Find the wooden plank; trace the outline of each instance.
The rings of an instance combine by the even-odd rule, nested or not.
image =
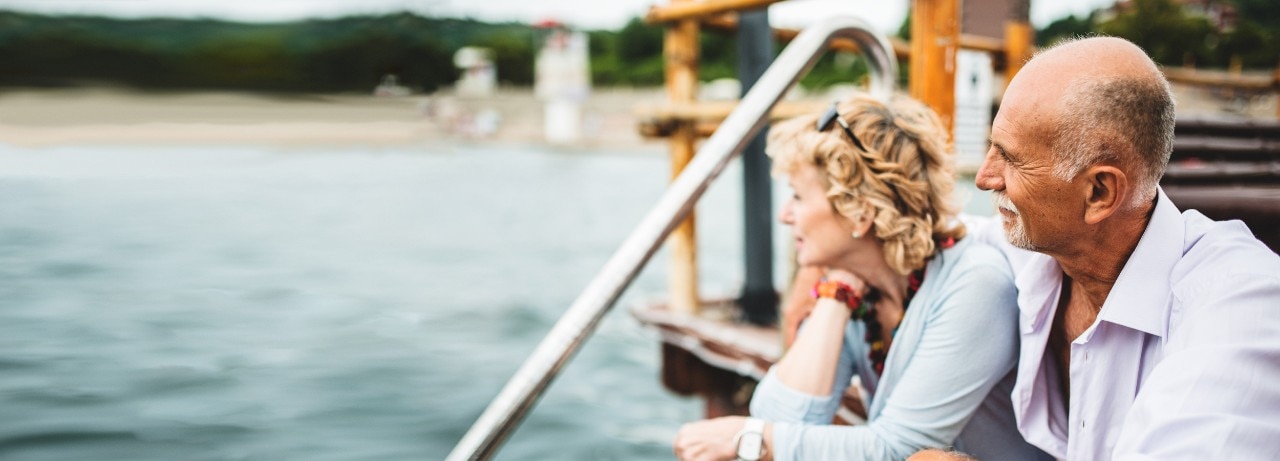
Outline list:
[[[707,417],[729,414],[744,414],[751,394],[738,382],[727,378],[734,375],[754,382],[762,379],[770,367],[781,359],[783,351],[780,333],[777,328],[763,327],[732,321],[740,315],[740,307],[731,299],[705,300],[699,314],[691,315],[672,311],[662,302],[632,307],[631,313],[641,324],[658,330],[663,343],[663,383],[669,389],[681,395],[701,395],[707,398]],[[866,412],[860,395],[851,387],[842,398],[842,408],[837,413],[836,422],[840,424],[857,424],[865,422]]]
[[[955,98],[954,94],[956,63],[955,56],[959,40],[959,0],[913,0],[912,36],[909,75],[909,89],[911,96],[929,106],[940,116],[950,139],[954,129]]]
[[[764,8],[783,0],[709,0],[697,2],[676,2],[666,5],[659,5],[651,7],[645,17],[645,21],[651,24],[677,21],[687,19],[696,19],[728,12]]]
[[[643,324],[658,327],[665,342],[678,345],[711,364],[747,377],[762,379],[769,367],[782,357],[782,346],[778,329],[728,321],[737,315],[738,308],[731,299],[706,300],[698,315],[692,315],[674,311],[660,303],[638,306],[631,311],[632,315]]]
[[[961,48],[997,54],[1004,54],[1004,44],[998,40],[993,38],[968,34],[960,34],[959,42]],[[725,31],[732,31],[737,29],[737,14],[729,13],[719,15],[709,16],[702,19],[702,24],[710,29]],[[892,35],[889,40],[895,54],[900,60],[906,60],[910,55],[910,43]],[[833,50],[854,53],[861,53],[860,48],[852,40],[838,38],[831,41],[830,48]],[[796,29],[784,28],[773,28],[774,37],[782,43],[788,43],[796,37],[800,31]]]
[[[705,17],[701,20],[702,24],[710,29],[726,32],[731,32],[736,30],[738,26],[738,18],[734,12]],[[838,38],[832,40],[828,46],[833,50],[854,53],[861,53],[860,48],[851,40]],[[801,32],[796,29],[774,27],[772,31],[775,39],[784,44],[793,40]],[[901,59],[905,58],[909,53],[909,44],[895,37],[891,37],[890,41],[896,55]]]
[[[1222,71],[1212,71],[1173,67],[1162,67],[1162,71],[1170,82],[1205,86],[1217,86],[1244,90],[1265,91],[1276,90],[1280,91],[1280,75],[1274,74],[1270,76],[1260,75],[1240,75]]]
[[[669,138],[675,131],[675,122],[667,122],[645,121],[643,120],[638,123],[637,131],[643,138]],[[708,122],[698,121],[693,123],[695,124],[695,136],[701,139],[710,137],[719,126],[719,122]]]
[[[638,120],[638,131],[643,137],[658,138],[670,137],[675,131],[676,123],[680,121],[693,121],[695,137],[701,139],[710,137],[736,105],[732,100],[691,104],[672,104],[649,106],[637,106],[635,113]],[[779,103],[769,115],[769,121],[774,122],[805,114],[823,111],[830,102],[783,102]]]
[[[1248,119],[1243,119],[1236,117],[1211,116],[1179,116],[1175,126],[1175,136],[1180,137],[1191,135],[1225,137],[1237,138],[1241,137],[1280,138],[1280,122],[1272,120]]]
[[[1238,138],[1194,135],[1180,135],[1174,138],[1172,158],[1198,157],[1211,156],[1217,159],[1228,159],[1261,161],[1265,160],[1280,161],[1280,139],[1267,139],[1255,137],[1242,137]]]
[[[705,101],[692,103],[686,102],[673,102],[659,105],[647,104],[637,105],[633,110],[633,114],[638,118],[644,120],[667,121],[699,120],[714,121],[722,121],[737,105],[738,101]],[[829,105],[831,101],[781,101],[773,109],[770,114],[771,119],[783,119],[810,113],[815,113],[825,110]]]
[[[1163,185],[1186,185],[1193,184],[1208,185],[1267,186],[1280,182],[1280,162],[1245,162],[1223,161],[1177,161],[1169,164],[1161,180]],[[1280,201],[1273,204],[1280,208]]]
[[[995,38],[978,35],[968,34],[959,34],[958,37],[959,48],[969,50],[986,52],[995,55],[999,55],[1005,53],[1005,44],[1000,40]]]

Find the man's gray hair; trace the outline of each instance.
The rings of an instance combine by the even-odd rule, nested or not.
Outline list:
[[[1063,113],[1050,137],[1050,145],[1055,157],[1054,175],[1065,180],[1073,178],[1086,168],[1101,161],[1113,161],[1129,167],[1128,172],[1135,181],[1135,205],[1153,199],[1158,183],[1164,172],[1172,151],[1175,121],[1175,104],[1168,82],[1161,73],[1153,78],[1117,76],[1076,80],[1069,85],[1063,98]]]

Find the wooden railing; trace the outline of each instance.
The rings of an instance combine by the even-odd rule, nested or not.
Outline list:
[[[959,0],[913,0],[912,43],[891,37],[890,42],[897,57],[910,62],[909,86],[911,96],[927,104],[941,115],[949,131],[953,128],[955,63],[955,54],[960,48],[991,53],[995,69],[1004,71],[1008,82],[1033,51],[1033,30],[1028,21],[1025,0],[1006,22],[1006,40],[959,33]],[[738,11],[764,8],[783,0],[709,0],[705,1],[671,0],[670,4],[652,7],[646,17],[647,22],[665,24],[668,30],[666,43],[669,107],[638,107],[639,130],[644,136],[670,138],[673,162],[677,167],[683,163],[681,156],[696,139],[710,136],[728,108],[713,103],[704,108],[692,108],[699,105],[685,89],[691,87],[685,79],[697,76],[697,33],[703,28],[724,32],[738,28]],[[673,277],[673,287],[678,287],[673,296],[678,306],[693,300],[685,282],[676,283]],[[674,247],[677,259],[690,265],[695,258],[684,255],[683,236],[691,232],[677,233]],[[831,50],[856,53],[861,52],[853,41],[838,39],[831,44]],[[785,28],[772,28],[775,38],[784,43],[792,41],[799,31]],[[799,114],[779,109],[775,116]]]

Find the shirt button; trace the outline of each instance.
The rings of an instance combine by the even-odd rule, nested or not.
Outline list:
[[[1085,428],[1085,420],[1082,419],[1081,422],[1081,427],[1084,428]]]

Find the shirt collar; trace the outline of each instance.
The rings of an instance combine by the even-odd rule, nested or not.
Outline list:
[[[1038,330],[1051,318],[1056,306],[1062,281],[1062,272],[1060,267],[1052,257],[1039,253],[1017,250],[1027,252],[1020,267],[1015,267],[1015,285],[1018,291],[1018,305],[1024,321],[1030,321],[1026,328]]]
[[[1168,330],[1168,300],[1171,295],[1170,276],[1175,265],[1181,259],[1185,232],[1180,212],[1163,191],[1158,188],[1155,208],[1139,242],[1125,264],[1101,309],[1099,320],[1123,326],[1164,338]]]

